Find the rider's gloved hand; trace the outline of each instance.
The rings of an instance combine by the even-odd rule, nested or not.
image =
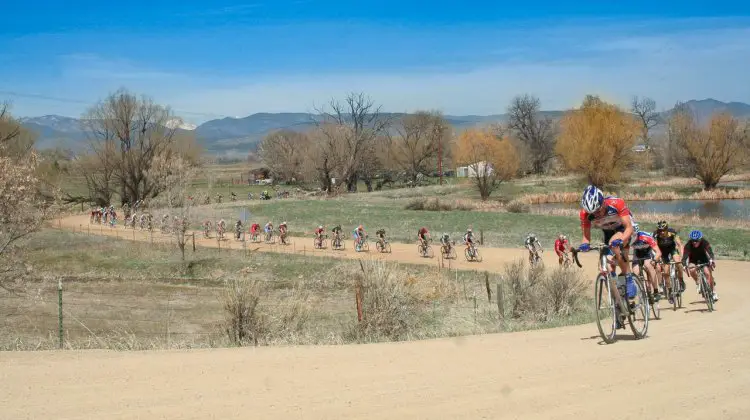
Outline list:
[[[610,248],[614,248],[621,247],[623,244],[623,240],[621,239],[617,239],[613,241],[612,241],[610,245]]]
[[[590,244],[588,243],[583,243],[578,247],[578,251],[582,252],[586,252],[590,251]]]
[[[715,269],[716,267],[715,261],[711,260],[709,261],[711,269]]]

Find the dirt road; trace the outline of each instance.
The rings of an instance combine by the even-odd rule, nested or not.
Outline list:
[[[594,324],[537,331],[412,342],[364,345],[145,352],[76,351],[54,352],[12,352],[0,354],[0,419],[46,418],[71,419],[123,419],[374,418],[437,418],[592,419],[596,418],[717,419],[749,419],[750,411],[750,329],[747,324],[750,307],[744,300],[750,295],[747,279],[750,263],[721,260],[717,269],[718,291],[722,297],[714,313],[705,313],[693,287],[686,292],[685,310],[662,312],[663,319],[651,323],[648,338],[636,342],[625,337],[615,345],[600,345]],[[486,249],[482,269],[497,269],[504,260],[518,256],[518,251]],[[399,254],[403,250],[415,255],[414,246],[399,245],[388,258],[416,262],[423,259]],[[64,219],[63,226],[76,227],[81,219]]]

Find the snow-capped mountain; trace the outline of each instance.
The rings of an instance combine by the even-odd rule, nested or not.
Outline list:
[[[170,120],[165,124],[169,129],[177,128],[189,131],[195,130],[197,127],[197,125],[189,123],[184,122],[181,118],[174,118]]]

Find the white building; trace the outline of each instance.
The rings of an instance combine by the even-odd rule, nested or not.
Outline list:
[[[481,161],[470,165],[458,167],[456,170],[456,176],[459,177],[472,177],[472,178],[485,175],[485,172],[483,171],[488,171],[486,174],[487,175],[491,175],[493,171],[492,164],[485,161]]]

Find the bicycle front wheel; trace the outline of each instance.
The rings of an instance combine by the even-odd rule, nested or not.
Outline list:
[[[711,289],[706,276],[702,268],[701,268],[699,273],[704,297],[709,312],[714,312],[713,292]]]
[[[601,274],[596,278],[595,285],[594,298],[596,322],[601,337],[605,343],[610,344],[615,341],[617,317],[614,299],[610,287],[610,283],[605,275]]]
[[[479,251],[477,250],[479,249],[474,249],[474,258],[476,261],[481,263],[483,260]]]
[[[636,295],[632,303],[629,303],[629,308],[630,310],[628,316],[630,327],[636,339],[641,339],[646,336],[648,329],[650,307],[648,297],[645,286],[641,278],[638,277],[634,279],[636,288]]]

